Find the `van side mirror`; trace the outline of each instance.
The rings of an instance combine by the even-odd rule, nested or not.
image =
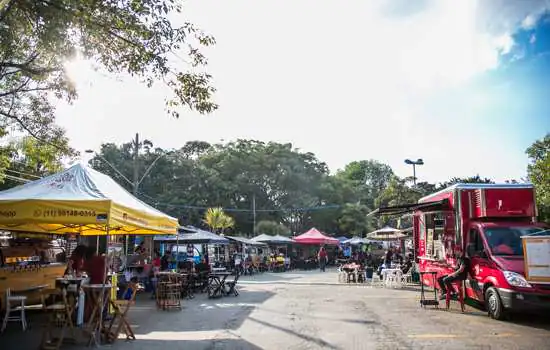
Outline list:
[[[482,258],[488,258],[489,256],[487,251],[485,250],[487,249],[483,249],[483,250],[479,252],[479,257]]]

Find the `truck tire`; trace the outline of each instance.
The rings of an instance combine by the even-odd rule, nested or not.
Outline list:
[[[497,290],[493,287],[489,287],[485,293],[485,302],[489,317],[490,317],[496,320],[503,320],[505,317],[505,310]]]

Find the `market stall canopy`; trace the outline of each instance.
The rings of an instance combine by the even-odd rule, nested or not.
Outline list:
[[[265,234],[261,234],[257,236],[252,238],[253,241],[267,243],[265,244],[270,244],[274,245],[279,244],[287,244],[294,243],[294,241],[290,238],[278,235],[274,236],[269,235]]]
[[[359,237],[353,237],[350,239],[348,239],[342,243],[346,244],[355,245],[365,244],[369,243],[369,240]]]
[[[185,226],[178,229],[179,234],[175,235],[155,236],[154,239],[156,241],[168,241],[173,242],[178,241],[179,243],[186,244],[190,243],[193,244],[228,244],[229,240],[221,236],[215,234],[211,232],[190,226]]]
[[[255,241],[244,237],[232,236],[223,236],[226,238],[233,241],[247,245],[256,246],[265,246],[266,244],[267,243]]]
[[[290,244],[295,243],[293,239],[280,235],[276,235],[273,237],[274,241],[278,242],[278,244]]]
[[[368,234],[367,233],[367,238],[371,240],[378,241],[391,241],[396,240],[407,237],[406,235],[401,232],[401,230],[387,226],[383,228],[372,232]]]
[[[5,191],[0,192],[0,230],[47,233],[55,234],[74,233],[83,235],[128,234],[175,234],[178,227],[178,220],[163,213],[136,198],[109,177],[83,164],[77,164],[64,171]]]
[[[329,237],[325,235],[315,228],[313,228],[306,232],[294,238],[294,242],[302,244],[313,244],[320,245],[325,244],[334,245],[338,245],[339,241],[335,238]]]
[[[342,236],[340,237],[335,238],[341,243],[341,244],[346,241],[350,239],[347,237]]]

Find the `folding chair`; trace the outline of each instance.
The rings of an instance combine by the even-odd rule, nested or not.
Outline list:
[[[239,291],[237,287],[238,280],[240,276],[238,273],[235,276],[234,280],[232,281],[225,282],[225,285],[229,286],[229,290],[227,291],[227,295],[234,294],[234,296],[238,296],[239,295]]]
[[[138,287],[136,283],[130,283],[123,295],[126,297],[131,289],[131,293],[128,297],[128,299],[118,300],[111,300],[110,302],[115,312],[113,317],[106,329],[106,338],[109,343],[114,343],[118,338],[121,331],[123,331],[126,335],[127,340],[135,340],[136,338],[134,333],[127,319],[127,315],[130,309],[135,303],[135,298],[137,293]]]
[[[72,313],[74,308],[68,302],[66,289],[61,289],[58,294],[54,293],[48,294],[61,295],[62,299],[62,303],[55,303],[51,305],[45,305],[45,294],[42,295],[43,311],[51,313],[48,322],[42,336],[41,349],[46,350],[56,350],[60,348],[64,340],[67,327],[69,327],[74,339],[75,335],[74,328],[72,321]],[[53,328],[61,328],[58,338],[53,336]],[[49,292],[45,290],[44,293]],[[52,293],[52,290],[48,291]]]

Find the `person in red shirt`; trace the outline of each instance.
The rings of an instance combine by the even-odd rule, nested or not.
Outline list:
[[[327,261],[328,258],[327,253],[324,247],[321,247],[318,254],[318,258],[320,269],[323,272],[325,272],[325,269]]]
[[[71,270],[72,270],[74,274],[79,275],[83,271],[84,261],[86,253],[87,247],[84,245],[78,245],[73,251],[69,259],[68,264],[69,265],[66,272],[64,273],[66,274]]]
[[[106,266],[106,262],[105,257],[101,256],[97,256],[95,247],[88,247],[86,253],[86,258],[84,264],[84,269],[87,273],[90,279],[90,284],[101,284],[105,283],[106,277],[106,272],[105,270]]]

